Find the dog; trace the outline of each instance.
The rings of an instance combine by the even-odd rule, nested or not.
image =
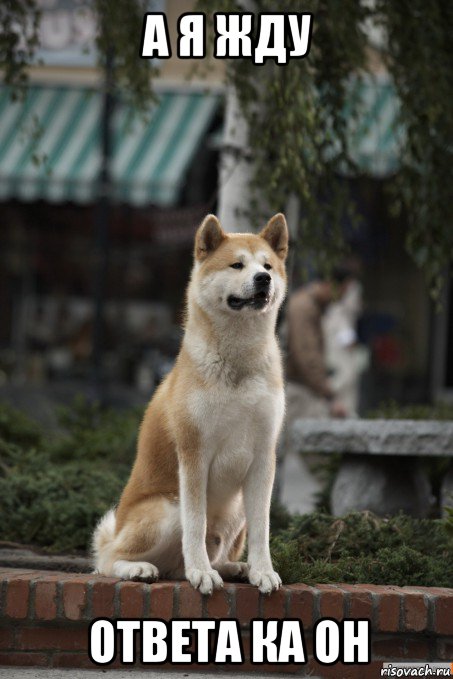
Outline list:
[[[277,213],[259,234],[225,233],[215,215],[207,215],[196,233],[193,270],[187,291],[184,336],[174,367],[157,389],[146,410],[140,429],[135,463],[117,508],[111,510],[99,521],[93,537],[95,568],[98,573],[125,579],[154,581],[160,577],[186,579],[204,595],[223,586],[223,579],[247,579],[265,594],[281,587],[281,579],[273,569],[269,547],[269,514],[275,467],[275,450],[284,415],[284,390],[281,357],[276,337],[277,314],[286,293],[285,261],[288,249],[288,232],[285,216]],[[248,532],[248,563],[240,561]]]

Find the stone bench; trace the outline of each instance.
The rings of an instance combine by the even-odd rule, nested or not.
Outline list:
[[[427,474],[420,463],[422,458],[447,457],[453,458],[453,422],[398,420],[367,420],[359,419],[339,420],[317,419],[300,419],[295,421],[290,432],[291,442],[295,449],[303,453],[336,454],[344,455],[334,482],[331,495],[331,510],[334,515],[340,515],[353,510],[368,510],[380,515],[396,514],[400,511],[419,517],[427,516],[433,507],[434,499]],[[453,506],[453,469],[451,465],[442,483],[441,496],[442,507]]]

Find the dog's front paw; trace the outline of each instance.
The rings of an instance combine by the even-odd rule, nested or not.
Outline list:
[[[203,594],[211,595],[214,589],[219,589],[223,587],[223,580],[217,571],[213,569],[205,570],[194,568],[190,568],[186,570],[186,577],[193,587],[198,590]]]
[[[269,594],[273,591],[279,589],[282,584],[281,578],[276,572],[271,569],[267,570],[259,570],[254,568],[250,568],[249,573],[249,582],[253,585],[257,586],[262,594]]]

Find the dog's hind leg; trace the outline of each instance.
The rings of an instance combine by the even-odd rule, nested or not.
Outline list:
[[[122,516],[122,524],[118,529],[117,520],[113,511],[109,512],[101,521],[95,532],[93,543],[97,571],[102,574],[124,579],[154,581],[159,578],[159,571],[168,574],[177,573],[182,558],[180,545],[181,537],[178,506],[161,497],[153,497],[142,501],[133,507],[128,509],[127,514]]]
[[[248,566],[246,562],[239,561],[244,551],[246,536],[246,528],[244,525],[237,535],[227,555],[227,559],[218,565],[217,568],[223,579],[227,580],[236,579],[246,579],[248,576]]]

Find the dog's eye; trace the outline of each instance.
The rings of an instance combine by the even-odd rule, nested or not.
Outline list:
[[[236,262],[232,264],[231,263],[230,267],[239,270],[244,268],[244,264],[241,262]]]
[[[267,270],[271,270],[272,268],[272,267],[269,263],[265,263],[264,266],[265,269]]]

